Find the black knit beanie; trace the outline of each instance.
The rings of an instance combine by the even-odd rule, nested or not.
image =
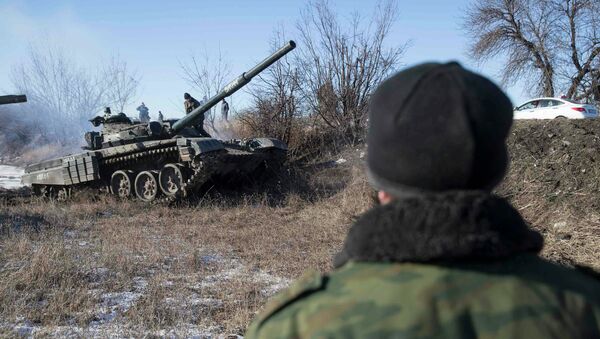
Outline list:
[[[508,161],[505,141],[512,123],[512,104],[505,94],[487,78],[464,69],[456,61],[446,64],[428,63],[409,68],[396,74],[382,83],[374,93],[370,103],[367,160],[369,178],[374,187],[397,196],[421,192],[437,192],[455,190],[492,190],[504,177]]]

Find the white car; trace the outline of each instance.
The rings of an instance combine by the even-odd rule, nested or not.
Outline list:
[[[514,119],[547,119],[564,118],[573,119],[596,118],[598,117],[598,109],[592,105],[586,104],[581,104],[568,99],[550,98],[538,98],[529,101],[514,109]]]

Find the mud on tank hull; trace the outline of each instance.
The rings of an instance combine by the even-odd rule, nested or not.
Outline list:
[[[191,138],[179,137],[173,139],[146,141],[89,151],[45,161],[27,166],[21,182],[32,187],[35,194],[45,196],[53,196],[60,200],[66,199],[74,188],[82,187],[109,188],[110,192],[122,198],[137,198],[144,201],[152,201],[158,199],[174,200],[187,197],[195,192],[204,184],[210,180],[225,182],[242,180],[258,176],[263,168],[278,168],[285,159],[287,146],[279,140],[267,138],[257,138],[246,140],[222,141],[210,138]]]

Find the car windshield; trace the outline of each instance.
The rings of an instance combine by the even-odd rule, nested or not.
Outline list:
[[[574,100],[565,98],[563,98],[561,99],[570,103],[576,104],[580,104],[581,103]]]

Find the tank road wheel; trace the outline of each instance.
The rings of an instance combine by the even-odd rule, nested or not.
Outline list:
[[[57,201],[61,201],[62,202],[67,201],[70,196],[71,191],[70,188],[64,187],[60,188],[57,188],[56,195],[56,197]]]
[[[52,198],[54,194],[54,190],[52,186],[46,185],[32,185],[33,187],[34,194],[40,197],[45,198]]]
[[[161,170],[159,176],[159,182],[161,190],[164,194],[168,196],[172,196],[179,195],[183,193],[181,190],[183,184],[187,179],[184,170],[179,166],[175,164],[166,164]]]
[[[158,196],[159,192],[158,175],[158,171],[141,171],[136,177],[134,186],[135,190],[136,196],[143,201],[149,202],[154,200]]]
[[[32,184],[32,188],[34,195],[41,197],[43,197],[43,195],[45,191],[45,186],[36,184]]]
[[[110,189],[111,193],[116,195],[121,198],[128,198],[132,195],[133,189],[133,171],[128,171],[118,170],[113,173],[111,177],[110,185]]]

